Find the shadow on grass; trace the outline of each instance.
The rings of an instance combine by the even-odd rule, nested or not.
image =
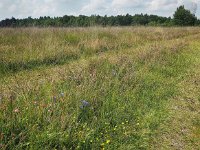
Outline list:
[[[80,56],[75,54],[70,54],[72,55],[57,55],[53,57],[47,57],[41,60],[35,60],[16,62],[6,62],[0,61],[0,76],[11,73],[15,73],[26,70],[32,70],[43,66],[47,66],[62,65],[70,61],[76,60],[81,57]]]

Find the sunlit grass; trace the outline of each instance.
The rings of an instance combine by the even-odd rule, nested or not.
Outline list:
[[[199,28],[142,28],[98,28],[56,29],[52,28],[46,29],[0,29],[1,38],[0,39],[0,120],[0,148],[5,149],[121,149],[148,149],[157,130],[169,115],[168,110],[165,108],[169,101],[179,93],[178,83],[184,78],[187,71],[191,64],[191,56],[187,55],[193,50],[189,47],[194,35],[199,40]]]

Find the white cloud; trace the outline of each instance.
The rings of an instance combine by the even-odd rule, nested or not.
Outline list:
[[[124,1],[120,0],[113,0],[111,5],[113,6],[111,7],[120,8],[128,8],[132,7],[132,8],[136,7],[145,6],[147,2],[144,0],[122,0]]]
[[[176,9],[179,5],[184,5],[188,9],[194,10],[200,4],[200,0],[0,0],[0,19],[15,17],[18,18],[22,18],[30,16],[34,17],[45,16],[62,16],[66,14],[69,15],[77,15],[81,14],[86,15],[96,14],[105,15],[114,15],[130,13],[128,14],[142,13],[148,13],[168,16],[173,14]],[[200,10],[197,10],[197,14],[200,18]]]
[[[186,0],[182,0],[185,5],[187,9],[190,9],[192,13],[195,13],[197,9],[198,5],[198,4],[200,1],[198,0],[192,0],[188,1]]]
[[[0,9],[3,8],[3,5],[0,1]]]
[[[81,11],[82,13],[86,13],[87,15],[87,13],[94,14],[94,12],[103,11],[107,9],[108,8],[107,4],[105,0],[90,0],[90,2],[82,7]]]
[[[162,9],[163,11],[163,9],[166,10],[171,9],[177,7],[178,1],[179,0],[152,0],[149,5],[148,9],[153,11]]]
[[[0,9],[0,19],[2,18],[11,17],[13,16],[19,18],[31,16],[33,17],[46,16],[59,16],[63,15],[67,13],[72,13],[72,11],[73,7],[69,6],[73,4],[75,9],[75,3],[77,3],[72,0],[1,0],[0,4],[0,8],[2,5],[2,9]]]
[[[11,12],[15,12],[17,8],[17,6],[13,4],[14,5],[9,6],[8,10]]]

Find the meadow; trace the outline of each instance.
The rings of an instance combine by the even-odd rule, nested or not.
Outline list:
[[[87,28],[0,28],[0,149],[10,150],[33,149],[31,150],[48,149],[95,150],[102,149],[120,150],[171,149],[181,149],[185,150],[200,149],[200,27],[173,27],[169,28],[155,27],[91,27]]]

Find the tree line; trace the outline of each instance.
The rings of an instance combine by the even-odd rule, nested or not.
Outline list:
[[[13,17],[9,19],[8,18],[4,20],[0,21],[0,27],[79,27],[100,26],[132,26],[137,25],[152,26],[188,26],[200,25],[200,20],[196,18],[196,16],[182,6],[178,7],[173,16],[173,18],[169,17],[164,17],[155,15],[141,14],[132,15],[126,14],[127,15],[107,16],[108,15],[102,16],[98,15],[84,16],[86,15],[72,16],[65,15],[62,17],[51,17],[47,16],[36,18],[29,17],[27,18],[21,19],[17,19]]]

